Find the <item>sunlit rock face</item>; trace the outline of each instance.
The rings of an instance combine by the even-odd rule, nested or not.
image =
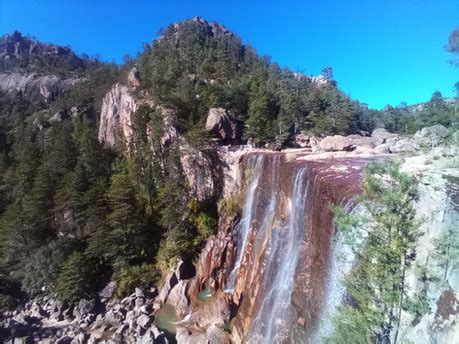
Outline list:
[[[425,293],[428,303],[428,311],[419,318],[408,312],[403,312],[400,329],[400,342],[427,343],[456,343],[459,336],[459,309],[458,305],[459,293],[459,270],[457,266],[457,247],[453,244],[458,242],[459,230],[459,162],[457,153],[449,157],[449,149],[443,150],[440,156],[435,148],[427,154],[407,158],[401,166],[404,171],[416,175],[419,181],[419,198],[416,204],[417,216],[421,223],[421,236],[416,247],[416,259],[407,273],[407,288],[409,296],[418,295]],[[438,250],[435,246],[435,240],[441,240],[442,244],[451,245],[452,252],[447,253],[446,260],[448,264],[441,260],[438,254]],[[425,267],[428,274],[428,280],[420,279],[419,267]]]
[[[11,73],[0,73],[0,90],[10,94],[14,94],[19,92],[24,95],[25,98],[31,101],[36,101],[38,100],[48,102],[55,100],[58,96],[72,87],[78,82],[82,80],[73,78],[63,80],[55,75],[39,75],[35,73],[25,74],[14,72]]]
[[[106,95],[103,100],[98,137],[100,142],[106,143],[113,146],[120,138],[122,142],[128,143],[132,137],[131,116],[138,108],[138,103],[130,93],[128,87],[117,83]]]
[[[361,170],[370,160],[363,158],[315,160],[286,158],[283,153],[255,153],[246,155],[243,162],[245,186],[245,196],[241,218],[234,233],[236,249],[232,271],[228,274],[227,287],[237,307],[233,330],[234,342],[259,343],[308,342],[316,329],[326,297],[325,293],[331,256],[331,246],[333,234],[331,205],[347,203],[359,190]]]

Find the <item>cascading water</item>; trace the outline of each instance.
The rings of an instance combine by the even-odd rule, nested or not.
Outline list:
[[[339,253],[331,246],[333,234],[331,204],[345,204],[358,190],[361,167],[367,162],[363,160],[306,161],[288,159],[284,153],[250,154],[244,162],[248,182],[241,220],[235,229],[236,251],[232,270],[227,278],[226,291],[232,293],[232,300],[237,306],[236,315],[232,322],[235,342],[254,343],[283,343],[287,342],[312,343],[330,324],[321,322],[320,315],[330,314],[342,299],[343,291],[338,280],[330,280],[328,272],[342,269],[342,265],[336,264],[333,255]],[[335,294],[334,300],[326,301],[328,291]]]
[[[253,155],[248,162],[248,168],[252,173],[252,178],[250,183],[249,183],[240,222],[236,227],[238,248],[236,254],[236,258],[233,270],[231,272],[227,284],[227,290],[232,292],[234,286],[234,282],[242,260],[242,254],[244,251],[250,231],[256,209],[258,187],[260,180],[262,171],[263,155]]]
[[[277,213],[273,223],[272,232],[266,247],[265,271],[262,282],[262,288],[264,292],[263,299],[249,330],[246,339],[246,343],[270,343],[283,342],[288,338],[291,319],[290,309],[291,305],[291,297],[295,273],[299,256],[301,242],[304,235],[304,221],[307,192],[307,186],[304,169],[298,169],[293,175],[292,191],[286,205],[286,219],[283,212]]]

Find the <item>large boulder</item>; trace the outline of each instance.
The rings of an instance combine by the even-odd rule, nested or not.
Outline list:
[[[432,147],[436,146],[441,143],[441,142],[449,133],[448,129],[442,125],[433,125],[435,126],[425,127],[418,131],[413,135],[413,139],[417,145],[425,147]]]
[[[395,145],[390,147],[391,154],[392,153],[408,153],[417,151],[421,148],[420,147],[418,143],[412,139],[408,138],[404,138],[396,142]]]
[[[321,140],[319,145],[322,150],[326,152],[333,151],[351,151],[355,149],[356,148],[352,140],[352,139],[349,138],[345,136],[337,135],[333,135],[335,136],[328,136]]]
[[[211,108],[208,113],[206,124],[206,130],[208,131],[217,138],[225,143],[236,143],[240,141],[242,133],[243,128],[242,123],[232,112],[222,108]]]
[[[387,129],[381,128],[376,128],[373,132],[371,136],[372,137],[375,144],[376,145],[380,145],[386,143],[388,140],[393,139],[398,139],[399,135],[397,134],[391,133],[386,130]]]
[[[190,280],[182,280],[172,288],[170,292],[166,302],[174,307],[178,316],[183,317],[189,313],[190,308],[190,302],[187,296],[190,284]]]

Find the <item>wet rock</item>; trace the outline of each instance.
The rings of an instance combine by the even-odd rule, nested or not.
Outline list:
[[[242,134],[242,123],[231,111],[221,108],[211,108],[208,113],[206,124],[206,130],[208,131],[220,140],[226,143],[236,143],[240,141]]]
[[[202,290],[206,288],[213,290],[223,287],[223,286],[232,266],[234,255],[232,234],[234,227],[238,220],[238,216],[224,216],[220,218],[219,225],[219,230],[217,234],[209,237],[196,262],[196,276],[192,281],[189,293],[190,298],[195,297]]]

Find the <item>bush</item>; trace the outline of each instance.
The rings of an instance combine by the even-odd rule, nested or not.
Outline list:
[[[56,292],[59,298],[63,301],[74,302],[91,294],[91,287],[93,287],[99,270],[96,263],[92,260],[87,259],[81,252],[73,252],[65,262],[58,276],[56,286]]]
[[[159,275],[153,264],[143,264],[142,265],[130,266],[122,268],[118,274],[117,279],[117,283],[116,296],[120,298],[134,291],[136,287],[142,288],[146,288],[151,286],[157,283],[159,279]]]
[[[168,271],[170,269],[177,263],[179,259],[184,258],[192,252],[194,247],[193,242],[191,235],[185,232],[181,232],[177,229],[168,233],[167,237],[161,242],[157,254],[157,260],[156,267],[162,272]]]
[[[25,266],[23,273],[23,278],[22,282],[23,288],[27,293],[33,295],[53,288],[54,283],[68,255],[68,252],[72,252],[72,243],[68,241],[56,241],[42,247],[35,252]]]

